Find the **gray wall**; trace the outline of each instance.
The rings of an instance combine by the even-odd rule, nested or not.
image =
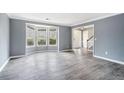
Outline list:
[[[59,27],[59,32],[60,30],[59,35],[59,40],[60,44],[59,45],[59,49],[60,51],[65,49],[69,49],[72,48],[72,37],[71,39],[72,35],[71,36],[72,32],[70,27],[61,27],[63,26]]]
[[[98,56],[107,58],[120,61],[124,61],[124,14],[119,14],[121,15],[118,15],[111,17],[96,21],[83,24],[81,25],[87,25],[94,24],[95,28],[95,39],[96,37],[95,46],[95,55]],[[106,50],[108,53],[108,55],[105,54]],[[75,27],[77,27],[76,25]]]
[[[25,27],[25,21],[21,20],[14,20],[10,19],[10,56],[14,56],[25,55],[25,35],[26,37],[25,30],[26,30]]]
[[[41,50],[40,48],[35,48],[37,47],[25,49],[25,46],[26,42],[25,44],[26,35],[25,31],[26,31],[25,23],[41,24],[42,25],[51,25],[53,24],[47,24],[36,22],[22,20],[14,19],[10,19],[10,51],[11,49],[10,54],[10,56],[12,56],[25,55],[25,50],[28,54],[29,53],[36,51],[40,49]],[[58,26],[60,29],[60,35],[59,33],[60,39],[59,39],[60,41],[60,50],[64,49],[71,48],[71,29],[70,27],[62,26],[54,25],[52,26]]]
[[[9,19],[7,15],[5,14],[0,13],[0,68],[9,57]]]

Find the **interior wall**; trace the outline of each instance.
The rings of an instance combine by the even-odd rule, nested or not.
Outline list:
[[[25,29],[26,31],[25,22],[26,21],[20,20],[16,20],[10,19],[10,56],[14,56],[25,55],[25,44],[26,46],[25,42],[26,36]]]
[[[72,28],[84,25],[84,26],[94,24],[95,38],[96,39],[95,42],[95,55],[98,56],[106,58],[115,60],[122,61],[124,62],[124,14],[122,14],[114,16],[99,20],[91,22],[90,22],[83,24],[72,27]]]
[[[71,27],[60,26],[59,29],[59,50],[61,51],[67,49],[71,49],[72,47],[72,34]]]
[[[6,62],[9,57],[9,19],[7,15],[3,13],[0,13],[0,67]]]
[[[26,29],[26,23],[30,23],[34,24],[45,25],[58,26],[59,28],[59,43],[60,41],[59,49],[60,51],[64,49],[71,48],[71,27],[62,26],[49,24],[39,23],[41,22],[35,22],[23,20],[15,19],[10,19],[10,56],[16,56],[23,55],[27,54],[24,52],[27,51],[29,53],[33,52],[37,50],[42,50],[39,48],[37,49],[36,47],[25,49],[26,43],[26,31],[25,33]]]

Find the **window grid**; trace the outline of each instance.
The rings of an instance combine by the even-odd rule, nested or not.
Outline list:
[[[56,46],[57,44],[57,28],[55,27],[35,27],[28,25],[26,25],[26,47],[35,47],[35,46],[39,47],[44,46]]]

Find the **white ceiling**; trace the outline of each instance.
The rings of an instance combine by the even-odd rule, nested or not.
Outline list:
[[[110,16],[115,15],[117,14],[115,13],[8,13],[8,16],[11,18],[22,19],[34,21],[49,23],[61,25],[72,26],[83,23],[89,21],[99,19]],[[49,20],[46,20],[47,17]]]

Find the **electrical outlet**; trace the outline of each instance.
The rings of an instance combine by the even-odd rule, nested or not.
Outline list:
[[[108,51],[105,51],[105,55],[108,55]]]

